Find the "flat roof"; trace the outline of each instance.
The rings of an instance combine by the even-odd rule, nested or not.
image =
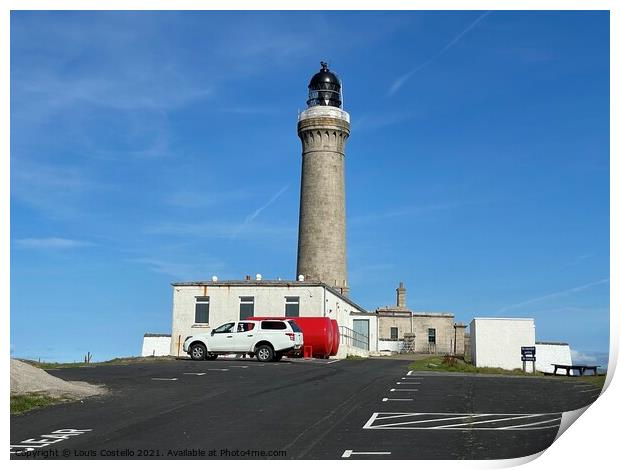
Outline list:
[[[371,313],[377,316],[384,317],[398,317],[402,318],[419,317],[453,318],[455,314],[448,312],[418,312],[407,309],[396,309],[381,307],[372,312]]]
[[[322,287],[349,304],[363,313],[368,313],[365,309],[347,297],[343,295],[331,286],[319,281],[306,280],[302,281],[288,280],[260,280],[252,279],[250,280],[229,280],[207,281],[174,282],[170,285],[177,287],[200,286],[227,287]]]
[[[473,320],[501,320],[520,321],[534,321],[534,318],[512,317],[474,317]]]

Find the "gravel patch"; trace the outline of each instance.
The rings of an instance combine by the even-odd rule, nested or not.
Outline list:
[[[42,393],[55,398],[72,398],[79,399],[95,395],[103,395],[107,390],[105,387],[77,381],[66,381],[51,375],[43,370],[21,361],[15,359],[11,359],[10,386],[12,395],[34,393]]]

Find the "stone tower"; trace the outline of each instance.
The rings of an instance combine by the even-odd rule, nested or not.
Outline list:
[[[339,290],[342,294],[347,295],[349,290],[347,276],[344,163],[345,144],[350,132],[350,115],[342,109],[341,83],[337,76],[329,70],[326,63],[321,62],[322,69],[312,77],[309,84],[309,97],[306,110],[300,113],[298,121],[298,134],[302,143],[302,167],[297,268],[297,276],[303,275],[305,279],[321,281]]]

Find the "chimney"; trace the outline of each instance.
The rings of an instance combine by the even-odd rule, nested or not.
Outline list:
[[[396,289],[397,295],[397,301],[396,306],[401,308],[405,308],[406,306],[406,287],[405,289],[404,284],[402,281],[399,283],[399,287]]]

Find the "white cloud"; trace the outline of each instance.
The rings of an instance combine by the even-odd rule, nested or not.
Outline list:
[[[506,311],[524,307],[531,304],[537,303],[541,301],[553,299],[586,290],[592,287],[609,283],[609,278],[606,278],[575,287],[556,292],[530,299],[514,304],[503,307],[496,312],[500,314]]]
[[[594,364],[597,360],[597,356],[593,354],[589,353],[582,352],[575,350],[571,349],[571,357],[573,364]]]
[[[166,223],[146,228],[145,233],[156,235],[166,235],[187,237],[192,236],[204,238],[262,238],[285,237],[289,238],[295,235],[297,228],[283,225],[267,225],[254,222],[246,224],[241,223],[219,222],[207,222],[203,223]]]
[[[86,241],[80,240],[61,238],[51,237],[49,238],[24,238],[15,240],[15,244],[20,248],[41,249],[68,249],[86,247],[95,245],[94,243]]]
[[[205,276],[206,273],[216,272],[224,268],[224,263],[216,261],[208,261],[203,264],[193,263],[181,263],[174,261],[169,261],[164,259],[146,258],[139,258],[129,259],[128,261],[134,262],[146,265],[154,272],[168,275],[177,280],[182,279],[197,279]]]

